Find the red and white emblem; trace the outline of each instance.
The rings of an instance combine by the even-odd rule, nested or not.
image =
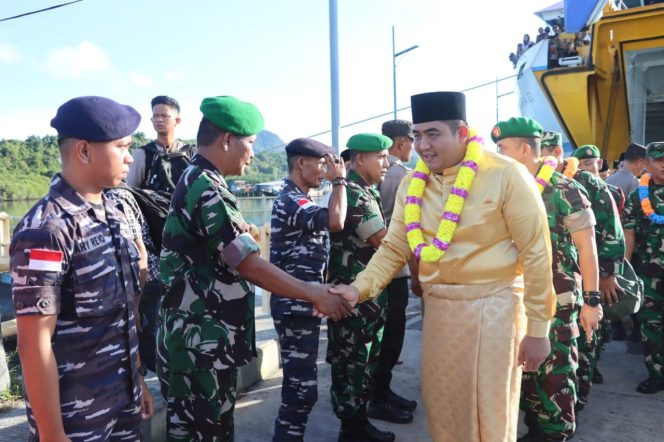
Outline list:
[[[297,199],[297,203],[302,209],[306,209],[310,207],[315,206],[315,203],[307,199],[303,198],[298,200]]]
[[[32,270],[53,271],[60,271],[61,269],[63,254],[61,251],[57,251],[41,249],[30,249],[29,253],[30,255],[28,268]]]

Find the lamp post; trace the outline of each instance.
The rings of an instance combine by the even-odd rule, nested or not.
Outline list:
[[[397,93],[396,70],[396,60],[398,56],[404,55],[409,52],[419,47],[417,44],[408,48],[397,53],[395,46],[395,28],[396,27],[392,26],[392,51],[393,59],[392,57],[393,67],[393,101],[394,105],[393,114],[394,119],[397,119]]]

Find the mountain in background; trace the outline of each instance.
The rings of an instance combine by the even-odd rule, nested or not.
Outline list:
[[[262,130],[257,136],[256,142],[253,147],[255,154],[258,154],[267,151],[284,152],[283,148],[285,147],[286,143],[276,134],[266,130]]]

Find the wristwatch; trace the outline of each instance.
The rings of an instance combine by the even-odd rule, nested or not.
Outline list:
[[[148,371],[144,364],[136,368],[140,376],[144,377],[146,376]]]
[[[601,302],[601,295],[599,291],[584,291],[583,294],[583,298],[585,303],[591,307],[597,307]]]
[[[347,183],[346,178],[344,177],[338,177],[333,180],[332,181],[332,186],[343,185],[345,186]]]

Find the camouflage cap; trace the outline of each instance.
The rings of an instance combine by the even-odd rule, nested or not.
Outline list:
[[[558,132],[552,131],[543,131],[541,139],[541,148],[552,148],[558,146],[562,146],[562,134]]]
[[[664,142],[650,142],[647,147],[647,157],[650,158],[657,159],[664,158]]]
[[[542,134],[543,130],[542,126],[536,121],[527,117],[513,117],[506,121],[498,122],[493,128],[491,132],[491,136],[494,143],[506,138],[516,137],[531,138],[540,138]]]
[[[589,144],[588,145],[584,145],[578,148],[573,152],[572,156],[578,158],[576,159],[600,158],[600,152],[597,146]]]
[[[380,134],[366,133],[362,133],[351,136],[347,143],[347,147],[351,150],[363,152],[369,152],[385,150],[390,148],[394,142],[388,137]]]

